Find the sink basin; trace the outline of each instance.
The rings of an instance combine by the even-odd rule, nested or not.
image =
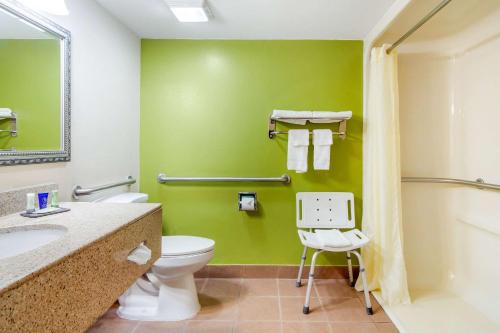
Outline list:
[[[35,226],[28,226],[4,228],[0,228],[0,260],[21,254],[26,252],[31,251],[56,240],[63,236],[67,231],[67,229],[61,226],[53,225],[39,225]]]

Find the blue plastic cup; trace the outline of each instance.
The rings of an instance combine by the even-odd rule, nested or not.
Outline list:
[[[40,192],[42,193],[38,193],[39,208],[42,209],[47,208],[48,198],[48,192]]]

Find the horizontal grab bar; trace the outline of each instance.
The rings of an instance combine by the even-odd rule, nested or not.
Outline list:
[[[125,185],[131,185],[137,182],[136,181],[132,176],[129,176],[126,181],[117,182],[103,185],[94,187],[92,188],[82,188],[82,187],[78,185],[74,187],[73,191],[72,196],[74,199],[78,199],[79,196],[89,195],[95,192],[100,191],[107,189]]]
[[[444,183],[462,185],[470,186],[482,189],[500,190],[500,184],[485,183],[483,179],[479,178],[474,181],[466,180],[463,179],[447,178],[419,177],[402,177],[401,180],[403,182],[409,182],[432,183]]]
[[[157,178],[159,183],[176,182],[279,182],[287,184],[291,182],[291,178],[286,173],[280,177],[171,177],[164,174],[159,174]]]

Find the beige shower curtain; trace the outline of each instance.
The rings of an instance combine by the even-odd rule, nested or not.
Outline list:
[[[396,51],[386,54],[387,45],[372,49],[369,66],[367,111],[365,117],[364,138],[363,205],[363,231],[372,241],[363,249],[363,257],[365,261],[369,290],[380,290],[382,297],[387,304],[391,305],[410,302],[403,250],[401,195],[400,146],[397,68],[397,56]],[[359,280],[356,287],[362,289]]]

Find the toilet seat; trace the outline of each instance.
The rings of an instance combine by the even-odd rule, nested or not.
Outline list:
[[[171,257],[186,256],[204,253],[214,250],[215,242],[212,240],[207,238],[191,236],[162,236],[162,246],[161,257]]]

